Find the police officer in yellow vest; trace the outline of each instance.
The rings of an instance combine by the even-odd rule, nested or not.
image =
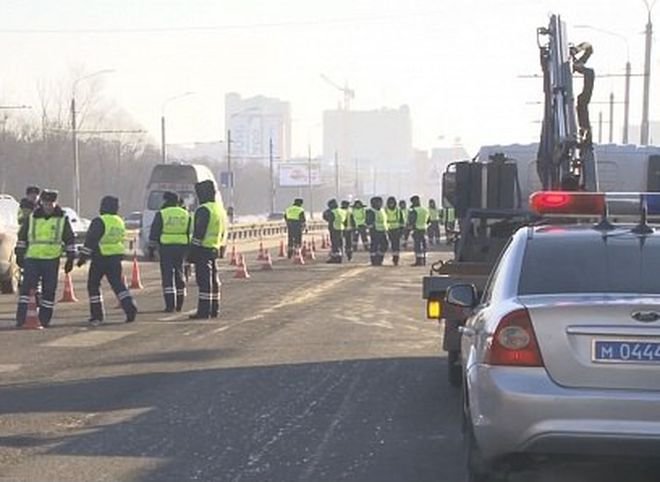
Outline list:
[[[34,185],[26,187],[26,193],[25,197],[20,200],[18,213],[17,216],[18,224],[21,225],[28,219],[30,214],[38,207],[39,201],[40,188]]]
[[[399,208],[402,214],[402,223],[401,232],[402,246],[404,250],[408,248],[408,242],[410,235],[411,231],[407,223],[408,223],[409,211],[407,207],[407,204],[405,200],[399,200]]]
[[[343,211],[340,209],[336,199],[331,199],[327,204],[328,208],[323,212],[323,219],[328,222],[328,228],[330,237],[331,247],[330,258],[325,262],[330,263],[342,263],[343,256],[342,252],[343,234],[346,220]]]
[[[155,216],[151,226],[149,238],[149,260],[154,258],[154,249],[158,248],[159,252],[161,279],[166,312],[170,313],[176,311],[181,312],[186,293],[186,283],[183,266],[190,240],[191,228],[191,216],[187,209],[181,206],[178,194],[174,192],[164,192],[163,197],[164,203],[159,211]]]
[[[387,234],[392,252],[392,259],[394,266],[398,266],[400,258],[400,245],[403,220],[403,216],[397,204],[396,197],[390,196],[387,200],[385,209],[387,230]]]
[[[91,258],[91,263],[88,274],[87,286],[90,308],[90,314],[89,325],[98,327],[104,320],[104,309],[100,286],[102,280],[105,275],[125,314],[127,323],[135,321],[137,313],[137,308],[129,290],[124,282],[122,274],[122,263],[125,247],[125,228],[123,219],[118,215],[119,205],[119,199],[113,196],[103,196],[100,205],[99,216],[93,219],[87,232],[84,245],[81,249],[77,266],[81,267]]]
[[[353,256],[353,236],[354,222],[352,219],[352,213],[349,200],[343,200],[340,205],[340,209],[344,217],[343,243],[346,256],[348,261],[351,261]]]
[[[412,266],[424,266],[426,262],[426,252],[427,248],[426,243],[426,234],[429,217],[428,210],[421,205],[419,196],[416,195],[410,198],[411,208],[409,214],[408,224],[411,229],[414,242],[415,262]]]
[[[387,250],[387,223],[385,210],[383,208],[383,201],[381,197],[377,196],[370,199],[370,208],[367,212],[366,219],[367,226],[369,227],[371,244],[370,245],[370,260],[372,266],[381,266],[384,259],[384,254]]]
[[[226,239],[227,214],[223,206],[216,198],[216,190],[213,182],[209,180],[196,183],[195,188],[199,203],[194,215],[194,225],[189,257],[190,261],[195,265],[196,280],[199,289],[197,311],[188,318],[192,319],[202,319],[215,318],[219,317],[220,301],[220,282],[217,269],[217,260]]]
[[[358,243],[361,239],[363,247],[365,251],[369,249],[369,245],[366,221],[366,208],[360,200],[355,200],[352,207],[350,221],[353,225],[353,238],[352,242],[353,246],[353,251],[358,251]]]
[[[21,327],[25,321],[31,291],[35,291],[41,281],[42,289],[38,314],[41,325],[47,328],[50,324],[54,308],[60,260],[65,248],[67,258],[64,269],[67,274],[72,270],[75,256],[74,234],[70,223],[63,210],[56,204],[57,192],[44,190],[42,194],[42,202],[20,227],[15,252],[17,263],[24,271],[17,309],[16,318],[17,327]]]
[[[297,249],[302,247],[302,237],[306,222],[305,214],[303,206],[303,199],[297,198],[292,202],[294,203],[285,210],[284,216],[287,227],[288,243],[288,259],[292,258],[293,254]]]
[[[430,245],[439,244],[440,240],[440,225],[442,221],[443,212],[437,208],[436,203],[434,199],[430,199],[428,202],[429,226],[428,227],[428,240]]]

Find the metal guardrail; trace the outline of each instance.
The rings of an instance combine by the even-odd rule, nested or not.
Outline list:
[[[259,223],[239,223],[230,225],[228,232],[228,243],[239,243],[245,241],[251,241],[287,235],[287,229],[285,221],[271,221]],[[127,230],[125,246],[125,253],[129,255],[140,251],[139,242],[140,230]],[[311,232],[317,232],[327,229],[327,222],[321,221],[307,221],[307,230]]]

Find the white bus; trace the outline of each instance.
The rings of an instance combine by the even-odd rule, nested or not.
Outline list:
[[[216,187],[216,201],[222,205],[223,201],[214,176],[207,166],[194,164],[170,163],[154,165],[147,187],[142,217],[142,223],[140,231],[140,248],[145,251],[149,241],[149,233],[155,214],[161,209],[163,202],[163,194],[167,191],[177,192],[181,198],[186,208],[193,212],[197,208],[198,202],[194,187],[196,183],[210,179]]]

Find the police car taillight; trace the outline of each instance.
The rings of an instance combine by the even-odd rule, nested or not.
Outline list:
[[[557,192],[535,192],[530,197],[530,209],[534,212],[540,215],[553,215],[584,216],[589,215],[600,216],[605,213],[606,201],[604,193]]]
[[[528,311],[522,308],[505,315],[501,320],[494,334],[486,355],[485,362],[491,365],[506,366],[537,367],[544,366],[540,350]]]

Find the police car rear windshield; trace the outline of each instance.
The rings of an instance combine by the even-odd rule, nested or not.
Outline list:
[[[563,239],[559,236],[540,237],[531,239],[527,244],[520,277],[518,291],[520,295],[586,293],[660,294],[660,239],[656,236],[641,237],[630,233],[619,233],[605,238],[599,236],[569,237]]]

